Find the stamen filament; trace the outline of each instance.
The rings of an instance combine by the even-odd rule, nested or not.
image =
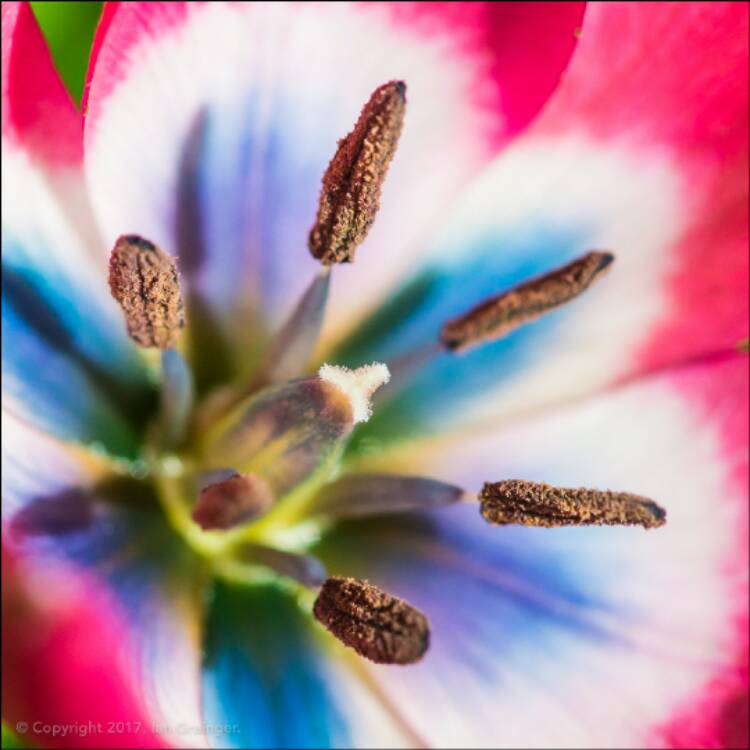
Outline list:
[[[331,273],[329,267],[324,267],[314,278],[286,323],[277,334],[270,346],[265,360],[251,387],[251,391],[270,382],[278,382],[302,376],[317,343],[322,325],[329,293]]]
[[[179,444],[185,435],[194,403],[194,387],[192,373],[186,361],[175,349],[170,348],[162,350],[161,356],[162,370],[162,383],[160,413],[162,440],[165,447],[171,448]]]
[[[379,404],[393,397],[407,386],[413,377],[429,363],[438,356],[443,353],[444,349],[440,343],[434,342],[404,353],[389,361],[388,366],[391,373],[391,378],[388,384],[378,391],[376,395],[376,400]]]
[[[256,543],[244,543],[235,548],[232,558],[243,564],[257,565],[271,569],[280,575],[293,579],[306,588],[319,588],[326,579],[327,575],[324,565],[318,558],[310,554],[299,554]]]
[[[378,515],[409,512],[447,506],[463,500],[464,492],[460,487],[436,480],[421,477],[378,474],[350,474],[322,487],[307,509],[311,516],[327,518],[357,518]]]

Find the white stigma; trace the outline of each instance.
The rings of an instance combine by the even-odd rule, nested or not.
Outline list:
[[[345,367],[325,364],[320,368],[318,375],[320,379],[337,387],[348,399],[351,405],[353,421],[355,424],[367,421],[372,414],[371,397],[378,388],[390,381],[390,373],[387,366],[382,363],[373,363],[353,370]]]

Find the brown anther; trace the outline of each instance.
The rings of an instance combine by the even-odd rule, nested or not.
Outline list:
[[[110,256],[109,269],[109,283],[112,295],[124,311],[129,336],[140,346],[164,349],[173,347],[184,324],[184,313],[178,272],[175,260],[152,243],[136,235],[126,235],[119,237]]]
[[[266,482],[252,474],[235,474],[224,480],[210,485],[203,489],[193,510],[192,517],[204,530],[226,530],[247,522],[262,515],[272,506],[274,499]]]
[[[424,615],[408,603],[364,581],[352,578],[333,577],[326,580],[314,604],[313,614],[335,637],[364,657],[376,663],[391,664],[411,664],[421,659],[429,646],[429,623]]]
[[[591,251],[580,258],[547,274],[540,276],[485,301],[464,314],[445,323],[441,330],[441,342],[447,349],[455,351],[462,350],[482,342],[494,340],[503,337],[518,327],[575,298],[588,288],[614,260],[614,255],[605,252]]]
[[[352,262],[356,248],[365,239],[378,211],[382,186],[402,129],[406,102],[405,96],[406,86],[402,81],[393,81],[377,87],[362,110],[354,129],[344,138],[339,141],[338,148],[324,175],[316,221],[310,233],[308,243],[311,254],[325,265]]]
[[[518,524],[526,526],[552,527],[594,525],[640,525],[647,529],[662,526],[666,521],[666,511],[648,498],[628,493],[596,490],[583,488],[572,489],[551,486],[547,484],[521,480],[508,480],[494,483],[486,483],[479,496],[481,504],[480,510],[484,519],[491,524]]]

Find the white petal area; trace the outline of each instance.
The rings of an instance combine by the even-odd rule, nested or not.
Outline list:
[[[393,677],[393,671],[373,668],[383,688],[417,732],[439,747],[661,747],[657,730],[687,706],[699,704],[715,679],[734,672],[746,646],[747,590],[747,431],[736,411],[746,407],[747,363],[740,360],[646,380],[520,423],[512,429],[467,432],[402,455],[386,466],[397,473],[417,472],[478,490],[485,479],[524,478],[565,486],[584,486],[632,491],[654,498],[667,509],[667,525],[659,529],[532,529],[486,526],[473,506],[429,514],[426,527],[385,521],[378,527],[348,524],[331,546],[340,545],[350,575],[365,575],[429,613],[432,624],[431,648],[423,662]],[[716,401],[703,401],[704,385],[709,381]],[[385,470],[384,462],[372,461],[361,468]]]
[[[564,264],[593,248],[612,252],[616,258],[607,275],[574,301],[497,341],[459,355],[439,355],[426,365],[399,399],[379,408],[369,426],[372,436],[407,434],[416,428],[444,428],[459,422],[506,419],[588,393],[638,369],[638,353],[651,327],[667,313],[669,302],[664,286],[675,261],[669,250],[683,229],[685,220],[677,175],[670,161],[659,151],[632,150],[625,145],[602,145],[579,136],[519,137],[468,191],[433,241],[428,257],[410,278],[406,289],[413,289],[413,296],[395,296],[389,305],[327,358],[347,364],[373,358],[388,362],[437,341],[441,324],[490,296]]]
[[[107,476],[113,466],[108,460],[75,446],[65,444],[23,422],[18,416],[3,408],[1,412],[3,440],[2,445],[2,504],[3,517],[8,519],[35,497],[50,495],[67,487],[81,485],[89,485]]]
[[[530,404],[539,409],[562,398],[590,393],[593,389],[633,370],[634,355],[650,325],[665,311],[664,282],[671,269],[671,259],[665,250],[681,233],[684,218],[680,206],[677,176],[666,159],[657,152],[643,153],[623,147],[602,147],[577,137],[529,141],[509,150],[467,197],[460,216],[440,241],[441,249],[455,248],[467,240],[466,229],[471,225],[502,238],[514,227],[541,225],[560,228],[561,233],[579,231],[580,252],[599,248],[615,253],[615,262],[606,278],[589,290],[563,314],[551,340],[544,340],[536,349],[537,363],[510,379],[473,406],[472,415],[490,418],[515,412]],[[450,256],[449,264],[461,264],[460,252]],[[509,265],[520,261],[511,256],[504,259]],[[500,239],[498,253],[504,252]]]
[[[91,260],[82,241],[74,216],[65,212],[50,189],[48,181],[24,151],[3,145],[2,157],[3,335],[3,404],[31,422],[59,436],[88,443],[98,442],[123,455],[133,450],[132,428],[124,414],[138,415],[146,388],[145,369],[125,331],[122,316],[109,294],[105,276]]]
[[[372,413],[371,397],[377,389],[389,382],[390,378],[390,373],[387,366],[381,363],[374,363],[352,370],[341,366],[323,365],[319,370],[318,375],[320,379],[337,387],[347,398],[351,404],[352,414],[354,424],[367,421]]]
[[[402,748],[419,747],[422,743],[402,717],[398,707],[389,701],[359,662],[337,644],[332,644],[326,638],[326,645],[336,650],[336,655],[326,648],[324,658],[326,659],[325,674],[336,700],[345,708],[348,720],[348,742],[355,748],[372,747],[376,740],[378,748]]]
[[[335,149],[336,141],[351,129],[364,102],[378,85],[395,78],[408,80],[409,114],[396,157],[383,192],[381,216],[361,251],[355,268],[343,270],[335,292],[334,311],[362,306],[361,288],[382,293],[400,274],[405,248],[414,244],[447,201],[487,157],[487,130],[497,125],[497,112],[480,111],[475,77],[483,65],[481,56],[463,52],[459,41],[440,33],[416,35],[408,26],[393,25],[385,8],[344,4],[212,3],[188,6],[187,19],[168,23],[146,12],[131,24],[139,39],[119,60],[99,60],[93,76],[86,123],[86,166],[90,191],[106,242],[126,231],[137,231],[173,253],[188,254],[187,245],[200,246],[204,257],[197,286],[218,307],[236,306],[239,294],[263,299],[264,313],[276,324],[284,319],[317,266],[306,249],[306,237],[314,218],[322,174]],[[194,196],[190,208],[178,205],[188,192]],[[430,177],[424,180],[424,168],[430,161]],[[363,49],[377,51],[363,57]]]
[[[89,300],[103,308],[100,313],[104,320],[88,320],[92,328],[106,326],[112,330],[112,339],[125,340],[124,334],[119,335],[121,315],[110,296],[106,281],[106,264],[96,265],[87,254],[90,249],[81,239],[76,214],[60,204],[50,188],[45,175],[25,151],[3,145],[2,158],[3,163],[2,184],[3,231],[22,246],[18,249],[4,246],[4,259],[11,265],[26,264],[34,268],[40,275],[62,275],[78,289],[85,288]],[[74,178],[72,173],[57,176],[62,180]],[[108,257],[108,248],[103,258]]]

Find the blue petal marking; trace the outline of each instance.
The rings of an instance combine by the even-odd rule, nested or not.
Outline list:
[[[9,519],[9,531],[13,542],[35,557],[53,561],[60,559],[89,570],[107,585],[108,590],[126,618],[138,652],[139,666],[153,685],[168,660],[176,658],[169,648],[164,629],[174,625],[173,615],[178,614],[180,620],[199,614],[205,574],[198,559],[168,525],[148,486],[131,480],[111,479],[89,489],[68,488],[49,495],[32,498]],[[192,602],[193,610],[186,614],[185,604]],[[178,613],[170,611],[180,601]]]
[[[132,345],[125,336],[123,320],[100,305],[101,294],[77,283],[55,265],[53,253],[43,271],[29,257],[19,241],[3,236],[2,325],[4,338],[2,368],[6,381],[3,389],[25,406],[32,421],[60,437],[87,442],[100,441],[112,452],[133,456],[137,446],[136,435],[153,406],[153,392]]]
[[[249,90],[233,102],[209,106],[197,113],[182,151],[175,218],[176,248],[186,286],[193,363],[200,389],[251,370],[260,345],[267,338],[271,329],[282,323],[317,267],[306,248],[307,233],[314,219],[320,179],[330,156],[311,134],[310,122],[301,123],[275,91]]]
[[[447,320],[466,311],[484,299],[562,264],[586,250],[583,230],[552,227],[530,229],[523,226],[503,236],[492,233],[481,235],[465,248],[446,249],[440,254],[446,261],[429,266],[415,276],[336,351],[334,358],[338,363],[354,366],[374,360],[388,361],[438,340],[440,327]],[[357,439],[390,439],[409,436],[449,422],[469,400],[497,387],[505,379],[526,367],[551,344],[560,325],[564,324],[566,309],[561,308],[501,339],[458,355],[441,354],[425,366],[405,389],[389,402],[379,406],[371,420],[358,431]]]
[[[301,612],[293,596],[274,585],[248,587],[216,582],[206,625],[205,659],[203,688],[206,724],[229,728],[225,735],[211,737],[216,746],[243,748],[321,748],[349,746],[345,720],[329,691],[313,638],[312,620]]]
[[[611,585],[619,570],[601,546],[597,552],[587,548],[592,535],[589,529],[559,529],[554,544],[546,544],[547,530],[512,527],[496,528],[485,525],[475,507],[458,506],[437,511],[342,522],[325,537],[313,552],[322,559],[330,573],[366,578],[416,605],[429,614],[434,638],[425,668],[450,663],[468,665],[475,678],[497,680],[497,668],[519,661],[527,671],[541,660],[565,658],[566,644],[579,639],[607,644],[625,645],[627,622],[638,615],[636,609],[617,601]],[[491,677],[487,665],[494,667]]]

